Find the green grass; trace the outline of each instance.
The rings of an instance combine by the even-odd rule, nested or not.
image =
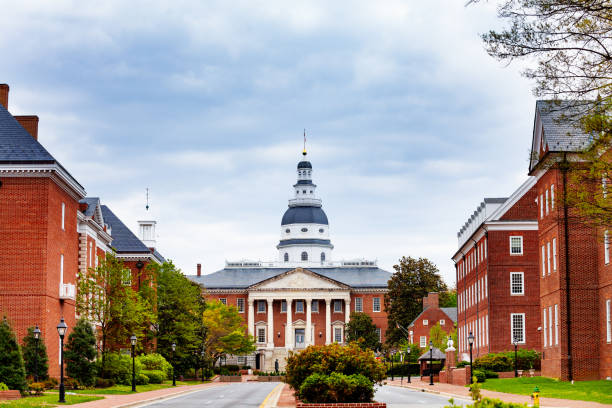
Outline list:
[[[117,385],[107,388],[86,389],[80,390],[67,390],[67,392],[78,394],[96,394],[103,395],[132,394],[131,385]],[[166,381],[162,384],[137,385],[136,387],[137,393],[150,391],[172,387],[172,381]],[[177,386],[184,385],[192,385],[201,384],[201,381],[176,381]],[[51,391],[57,393],[57,390]]]
[[[547,398],[555,398],[590,401],[612,404],[612,381],[601,380],[599,381],[575,381],[573,385],[569,382],[565,382],[545,377],[518,377],[520,378],[502,379],[488,379],[482,384],[482,388],[493,391],[525,395],[531,395],[536,384],[540,390],[540,396]]]
[[[6,401],[0,401],[0,407],[22,408],[37,407],[52,407],[62,405],[69,405],[87,402],[102,399],[103,397],[76,395],[66,395],[66,404],[58,404],[58,394],[48,394],[43,396],[31,397],[25,397],[18,400]]]

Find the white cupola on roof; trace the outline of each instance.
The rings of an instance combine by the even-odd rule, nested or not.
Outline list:
[[[146,202],[145,211],[142,217],[138,222],[138,236],[141,241],[149,248],[156,248],[156,222],[153,215],[150,210],[149,199],[149,190],[147,187],[146,192]]]

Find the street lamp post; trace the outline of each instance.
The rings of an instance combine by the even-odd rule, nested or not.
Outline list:
[[[518,363],[517,354],[518,344],[518,340],[515,336],[513,339],[513,343],[515,351],[514,371],[514,373],[515,378],[518,377],[518,366],[517,368]]]
[[[172,359],[173,376],[172,381],[173,379],[173,386],[176,386],[175,367],[174,355],[176,348],[176,344],[173,342],[171,346],[172,348],[172,354],[171,361]]]
[[[470,384],[474,383],[473,382],[473,371],[472,364],[473,363],[472,356],[472,351],[474,340],[474,336],[472,332],[469,332],[468,339],[470,355]]]
[[[132,361],[132,392],[136,392],[136,387],[135,368],[135,348],[137,341],[137,337],[133,334],[130,338],[131,347]]]
[[[390,352],[391,358],[391,366],[392,378],[392,382],[394,379],[394,351],[392,351]]]
[[[60,374],[59,397],[59,403],[65,403],[65,391],[64,380],[63,357],[63,343],[64,337],[68,328],[65,322],[63,316],[57,326],[57,330],[60,338]]]
[[[401,383],[403,386],[403,381],[405,366],[405,353],[402,353],[400,350],[401,366]]]
[[[433,370],[433,341],[430,340],[429,344],[430,352],[430,384],[428,385],[434,385],[433,377],[434,379]]]
[[[204,348],[201,352],[201,367],[202,373],[201,371],[202,377],[202,382],[206,381],[205,380],[205,360],[206,354]]]
[[[35,341],[35,358],[34,362],[35,366],[34,375],[34,381],[38,383],[38,363],[39,355],[38,351],[39,343],[41,332],[38,326],[37,325],[33,331],[33,333]]]
[[[408,375],[408,383],[411,383],[411,373],[410,366],[409,364]],[[410,356],[411,350],[410,343],[406,351],[408,357]],[[410,362],[409,363],[410,365]]]

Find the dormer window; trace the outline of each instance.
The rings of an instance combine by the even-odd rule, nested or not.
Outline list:
[[[308,229],[304,227],[304,228],[301,229],[301,232],[308,232]]]
[[[308,261],[308,253],[306,252],[302,252],[301,255],[301,260],[304,261]]]
[[[290,233],[290,229],[288,227],[285,231],[285,233],[289,234]]]
[[[320,233],[324,233],[324,229],[322,228],[320,228],[319,231]]]
[[[306,194],[306,190],[303,190],[302,193],[305,194]]]
[[[284,253],[284,262],[288,262],[289,261],[289,257],[288,253]]]
[[[141,232],[142,240],[153,240],[153,228],[151,224],[141,224],[140,229],[141,227]]]

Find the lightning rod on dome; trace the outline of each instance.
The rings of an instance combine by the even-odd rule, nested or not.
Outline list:
[[[146,188],[146,207],[145,207],[148,212],[149,209],[149,188]]]
[[[306,146],[306,136],[305,127],[304,130],[304,144],[303,153],[301,153],[305,156],[307,155]]]

